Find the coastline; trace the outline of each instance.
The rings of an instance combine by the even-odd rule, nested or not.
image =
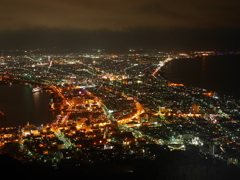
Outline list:
[[[32,93],[32,88],[27,85],[20,84],[16,84],[10,85],[6,84],[5,86],[0,86],[2,88],[0,89],[1,95],[0,110],[5,114],[6,120],[0,122],[0,127],[14,127],[23,126],[27,124],[28,121],[30,124],[34,124],[37,126],[44,124],[51,123],[54,118],[56,117],[56,113],[53,111],[49,111],[49,103],[50,99],[49,94],[42,92],[36,93]]]
[[[234,97],[236,99],[240,99],[240,94],[239,96],[240,89],[237,83],[240,78],[240,73],[236,69],[240,63],[239,59],[240,55],[217,55],[219,56],[198,57],[194,59],[184,58],[178,59],[174,59],[170,62],[165,63],[159,72],[161,76],[167,81],[182,84],[189,86],[196,87],[204,89],[218,93],[220,95],[225,95]],[[232,63],[234,67],[231,67]]]

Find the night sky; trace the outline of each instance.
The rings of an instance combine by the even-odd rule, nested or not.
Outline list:
[[[235,50],[240,48],[240,1],[236,0],[153,0],[1,0],[0,9],[0,48],[47,48],[55,47],[75,49],[82,48],[154,48],[165,50],[205,50],[224,49]]]

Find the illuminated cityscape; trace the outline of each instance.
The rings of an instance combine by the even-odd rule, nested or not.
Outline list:
[[[54,169],[75,168],[86,166],[90,167],[100,164],[109,164],[113,165],[126,160],[140,160],[155,161],[160,152],[186,152],[195,150],[201,158],[215,163],[238,166],[239,148],[239,135],[240,129],[238,123],[240,101],[229,96],[223,95],[196,87],[190,87],[168,81],[161,76],[161,68],[170,61],[180,58],[194,58],[198,56],[207,56],[220,55],[216,52],[210,51],[187,53],[169,53],[156,51],[151,53],[136,53],[131,48],[127,54],[107,54],[102,50],[94,49],[87,53],[53,54],[39,54],[25,51],[23,55],[1,55],[1,77],[0,82],[4,85],[10,86],[16,83],[32,87],[32,93],[48,92],[52,97],[48,110],[59,112],[54,121],[48,124],[34,124],[28,123],[24,126],[12,127],[1,127],[0,132],[0,151],[25,164],[41,164]],[[126,173],[134,173],[134,167],[130,166],[120,169]],[[5,114],[1,111],[1,121],[5,121]]]
[[[180,1],[140,0],[136,1],[122,0],[50,0],[2,0],[0,8],[0,166],[2,178],[46,179],[52,177],[56,179],[94,179],[181,180],[213,180],[238,179],[240,175],[239,167],[240,149],[239,144],[240,96],[239,92],[240,40],[240,1],[232,0],[226,1],[208,0],[194,1],[184,0]]]

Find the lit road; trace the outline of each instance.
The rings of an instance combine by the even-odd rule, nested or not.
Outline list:
[[[118,119],[117,121],[119,125],[119,129],[123,131],[129,132],[130,131],[132,132],[135,138],[143,138],[143,137],[148,139],[156,144],[161,144],[165,143],[160,139],[157,139],[149,135],[145,134],[137,129],[135,128],[131,128],[127,127],[126,123],[130,122],[136,118],[138,119],[141,114],[144,113],[144,110],[141,104],[135,100],[134,101],[135,103],[137,108],[137,112],[135,114],[128,118],[122,119]],[[101,104],[104,108],[109,117],[111,117],[111,113],[110,113],[105,105],[101,103]],[[111,92],[115,91],[114,90],[107,88],[103,88]],[[126,98],[130,98],[129,96],[122,94],[122,96]]]
[[[75,147],[74,143],[71,142],[70,139],[66,138],[64,133],[60,130],[57,124],[52,124],[51,126],[54,133],[59,140],[63,142],[65,147],[68,149],[71,149],[69,148]],[[72,105],[72,104],[67,101],[65,97],[61,94],[61,90],[60,89],[55,87],[56,86],[51,86],[52,90],[53,88],[55,92],[58,93],[58,97],[59,96],[64,100],[67,105],[68,103],[70,111],[66,113],[66,115],[64,116],[59,124],[60,125],[64,125],[66,124],[71,113],[71,110],[73,106]]]

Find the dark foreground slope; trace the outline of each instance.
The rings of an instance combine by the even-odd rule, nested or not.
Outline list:
[[[52,178],[52,177],[61,179],[65,178],[84,179],[122,179],[126,180],[129,179],[143,179],[170,180],[174,179],[183,180],[209,180],[235,179],[240,176],[240,169],[236,166],[229,166],[224,162],[218,162],[212,159],[207,159],[200,157],[193,146],[186,151],[174,151],[172,152],[159,149],[155,149],[156,153],[156,160],[136,159],[129,159],[110,164],[103,163],[89,166],[69,167],[64,167],[64,163],[61,168],[56,169],[37,164],[24,164],[12,158],[6,154],[0,154],[0,168],[3,175],[9,178],[15,178],[24,177],[24,179],[35,179]]]

